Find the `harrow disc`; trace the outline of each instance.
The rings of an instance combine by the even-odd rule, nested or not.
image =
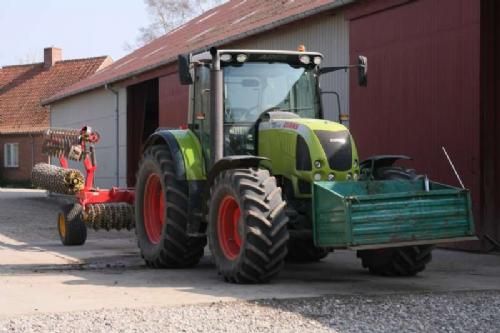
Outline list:
[[[72,157],[70,153],[73,146],[78,146],[80,142],[80,130],[76,129],[50,128],[45,133],[44,140],[42,148],[42,152],[49,156],[58,157],[63,156],[73,159],[78,160],[80,159],[71,158]]]
[[[39,163],[34,166],[32,170],[32,183],[34,187],[45,189],[52,192],[72,195],[81,191],[84,187],[85,179],[82,173],[76,169],[67,169],[44,163]]]
[[[133,205],[123,202],[116,203],[108,203],[90,204],[86,205],[85,210],[82,217],[87,226],[96,230],[103,229],[108,230],[118,230],[125,229],[130,230],[135,227],[135,222],[134,209]]]

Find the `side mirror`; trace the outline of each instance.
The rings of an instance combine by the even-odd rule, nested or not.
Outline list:
[[[361,86],[367,86],[367,57],[359,55],[358,58],[358,84]]]
[[[188,54],[180,54],[182,55],[178,55],[178,70],[180,83],[183,85],[189,85],[193,84],[193,79],[191,75],[190,68],[190,55]]]

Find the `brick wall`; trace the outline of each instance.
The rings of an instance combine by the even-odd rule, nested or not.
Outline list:
[[[26,181],[30,180],[32,167],[35,164],[41,162],[48,162],[48,157],[42,153],[42,144],[43,140],[41,135],[35,135],[31,136],[28,134],[23,134],[21,135],[0,135],[0,179],[7,182],[12,181]],[[14,168],[4,168],[4,145],[8,143],[18,143],[19,155],[19,166]]]

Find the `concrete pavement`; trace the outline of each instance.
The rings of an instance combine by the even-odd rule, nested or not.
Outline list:
[[[385,278],[372,276],[364,269],[352,251],[337,251],[321,262],[310,264],[288,264],[285,269],[272,283],[263,285],[233,285],[225,283],[217,275],[209,253],[196,268],[181,270],[154,270],[146,268],[139,256],[133,232],[90,232],[87,243],[80,247],[65,247],[60,244],[56,229],[56,216],[59,202],[46,196],[43,191],[12,191],[0,190],[0,318],[24,314],[81,310],[158,306],[269,298],[309,297],[335,294],[344,295],[403,294],[483,290],[500,290],[500,254],[476,254],[443,250],[434,250],[434,259],[426,271],[415,277],[407,278]]]

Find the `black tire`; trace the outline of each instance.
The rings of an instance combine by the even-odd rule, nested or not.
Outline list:
[[[424,245],[420,246],[413,246],[405,247],[387,248],[376,250],[368,250],[358,251],[357,255],[362,261],[363,268],[368,268],[372,274],[387,276],[413,276],[425,269],[427,264],[431,261],[433,245]]]
[[[288,254],[286,260],[291,262],[300,263],[316,262],[321,260],[327,257],[333,250],[329,248],[323,247],[316,247],[311,239],[295,239],[291,237],[288,243]]]
[[[368,268],[370,272],[377,275],[390,276],[413,276],[425,269],[427,264],[432,260],[432,250],[435,245],[421,245],[414,246],[387,248],[372,250],[362,250],[357,252],[357,256],[361,259],[363,268]],[[375,170],[374,174],[375,180],[414,180],[422,177],[415,173],[415,170],[398,167],[386,167]]]
[[[83,245],[87,238],[87,228],[81,217],[82,208],[80,204],[71,204],[64,206],[58,215],[58,231],[62,244],[66,246],[76,246]]]
[[[209,224],[208,228],[209,246],[219,272],[226,281],[233,283],[262,283],[267,282],[282,270],[287,252],[287,243],[289,236],[287,227],[288,219],[285,213],[286,202],[282,198],[281,188],[277,187],[275,178],[271,176],[267,170],[253,168],[228,170],[221,172],[215,180],[211,188],[208,217]],[[221,236],[228,230],[226,226],[232,223],[234,227],[233,239]],[[240,241],[238,246],[235,241],[236,237]],[[224,219],[228,216],[233,218]]]
[[[137,176],[135,203],[136,234],[141,255],[149,267],[156,268],[184,268],[196,265],[203,255],[207,237],[192,237],[187,234],[188,212],[188,192],[187,181],[183,181],[176,178],[175,167],[170,151],[167,146],[157,145],[149,148],[145,151]],[[158,210],[158,215],[164,223],[157,230],[156,235],[151,228],[147,229],[145,222],[154,220],[155,215],[147,215],[150,210],[144,204],[163,205],[164,209]],[[145,199],[145,191],[150,179],[156,179],[161,186],[157,201],[152,202]]]

